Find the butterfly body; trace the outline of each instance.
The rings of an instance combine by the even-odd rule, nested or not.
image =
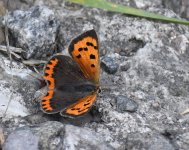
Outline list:
[[[88,112],[95,101],[99,87],[99,77],[100,71],[99,60],[98,41],[96,33],[93,29],[82,34],[73,40],[70,45],[68,50],[72,58],[71,57],[58,54],[52,57],[46,65],[44,70],[44,74],[43,78],[47,81],[48,85],[48,90],[46,96],[43,97],[41,103],[41,107],[44,112],[51,114],[60,112],[64,116],[75,117],[80,116]]]

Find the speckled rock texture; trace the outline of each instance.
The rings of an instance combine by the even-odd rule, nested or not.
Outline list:
[[[4,18],[3,24],[5,25],[5,23],[6,23],[8,28],[11,35],[12,41],[11,45],[25,49],[26,51],[27,52],[23,53],[23,57],[27,59],[32,58],[38,59],[44,57],[52,55],[56,49],[55,47],[57,31],[59,26],[59,21],[55,18],[54,11],[45,6],[40,7],[36,6],[37,7],[33,7],[27,11],[17,10],[14,11],[10,13],[9,14],[6,18],[7,22]]]
[[[62,1],[46,0],[48,1],[37,0],[30,4],[25,3],[24,7],[20,7],[23,11],[13,9],[8,18],[11,20],[18,17],[20,20],[14,20],[9,28],[10,44],[20,41],[18,45],[11,45],[22,47],[25,51],[24,58],[39,59],[48,59],[49,51],[54,43],[54,50],[51,54],[60,51],[64,54],[68,54],[67,49],[70,42],[75,36],[87,30],[94,28],[98,34],[100,46],[100,53],[102,62],[101,75],[101,91],[94,106],[89,114],[80,118],[72,119],[64,118],[58,115],[48,115],[41,112],[38,103],[40,101],[35,99],[35,92],[42,87],[42,81],[25,75],[25,72],[34,73],[33,68],[26,66],[14,59],[12,64],[19,64],[19,68],[14,67],[14,72],[7,71],[9,67],[1,62],[0,65],[3,71],[0,72],[0,95],[8,89],[8,95],[11,95],[11,87],[15,91],[10,106],[14,104],[14,108],[10,107],[7,116],[3,117],[4,107],[1,103],[0,110],[2,116],[0,122],[5,139],[6,139],[3,145],[7,150],[12,149],[10,143],[19,143],[22,148],[24,143],[23,138],[18,142],[16,142],[20,137],[31,136],[32,140],[26,143],[33,143],[33,149],[47,150],[64,149],[68,150],[89,149],[109,150],[113,149],[120,150],[176,150],[180,149],[185,150],[189,150],[189,115],[180,115],[189,105],[189,27],[182,25],[168,24],[134,17],[130,17],[122,14],[112,13],[97,9],[88,8]],[[120,0],[118,1],[112,0],[112,2],[131,5],[165,15],[169,17],[180,17],[172,11],[164,8],[162,3],[149,0],[147,1],[140,0],[126,1]],[[42,14],[48,10],[52,19],[56,21],[51,31],[49,24],[49,20],[42,17],[34,18],[40,22],[44,25],[37,28],[40,23],[30,24],[33,17],[29,12],[40,12]],[[43,33],[40,39],[35,39],[32,30],[38,34]],[[2,53],[2,60],[10,61],[5,53]],[[23,28],[19,27],[17,21],[24,22]],[[16,78],[12,84],[11,73]],[[3,102],[8,103],[9,98],[5,97]],[[42,67],[38,66],[39,73],[42,73]],[[32,35],[30,40],[25,35]],[[21,115],[17,112],[24,112],[28,112]],[[19,114],[13,115],[14,111]],[[49,42],[48,37],[52,37]],[[21,18],[20,15],[26,16]],[[19,74],[19,70],[23,73]]]

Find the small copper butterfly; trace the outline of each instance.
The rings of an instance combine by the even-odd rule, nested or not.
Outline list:
[[[90,30],[86,32],[73,39],[69,46],[68,50],[72,58],[71,57],[58,54],[52,57],[45,66],[43,78],[47,81],[48,89],[47,94],[42,98],[41,103],[41,107],[44,112],[50,114],[59,113],[63,116],[73,117],[80,116],[88,112],[96,99],[99,88],[100,65],[99,58],[99,52],[98,39],[95,30]]]

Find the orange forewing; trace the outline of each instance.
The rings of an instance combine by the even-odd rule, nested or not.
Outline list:
[[[70,47],[69,46],[69,51],[73,58],[79,65],[85,77],[90,80],[95,82],[97,85],[99,82],[100,67],[99,60],[98,40],[96,34],[97,33],[93,30],[91,30],[81,35],[77,38],[72,41]]]
[[[78,102],[73,104],[67,108],[62,112],[60,113],[64,116],[65,115],[74,116],[78,116],[82,115],[90,110],[91,107],[95,101],[97,96],[96,92],[92,94],[78,100]]]

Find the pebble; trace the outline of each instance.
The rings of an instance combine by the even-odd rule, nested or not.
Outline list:
[[[11,133],[8,137],[4,145],[3,149],[6,150],[15,150],[13,149],[22,150],[38,150],[38,137],[34,135],[31,131],[26,129],[27,130],[17,130]]]
[[[138,105],[136,102],[131,99],[130,100],[127,96],[121,95],[119,95],[116,99],[117,111],[119,112],[123,112],[128,111],[129,112],[133,112],[137,111]]]
[[[16,10],[9,14],[7,18],[7,26],[13,37],[16,38],[16,43],[13,46],[19,47],[26,51],[23,53],[23,57],[27,59],[31,58],[35,59],[40,58],[44,56],[52,55],[54,52],[53,50],[55,47],[57,33],[59,26],[59,21],[56,19],[54,11],[50,9],[46,6],[36,6],[32,7],[26,11],[18,10]],[[4,20],[4,26],[6,25]],[[10,41],[14,43],[15,41]]]
[[[119,67],[118,63],[116,63],[114,59],[110,57],[104,56],[101,60],[101,67],[102,67],[104,71],[110,74],[115,74],[117,71]]]
[[[121,71],[126,71],[130,68],[130,64],[128,63],[120,67]]]

